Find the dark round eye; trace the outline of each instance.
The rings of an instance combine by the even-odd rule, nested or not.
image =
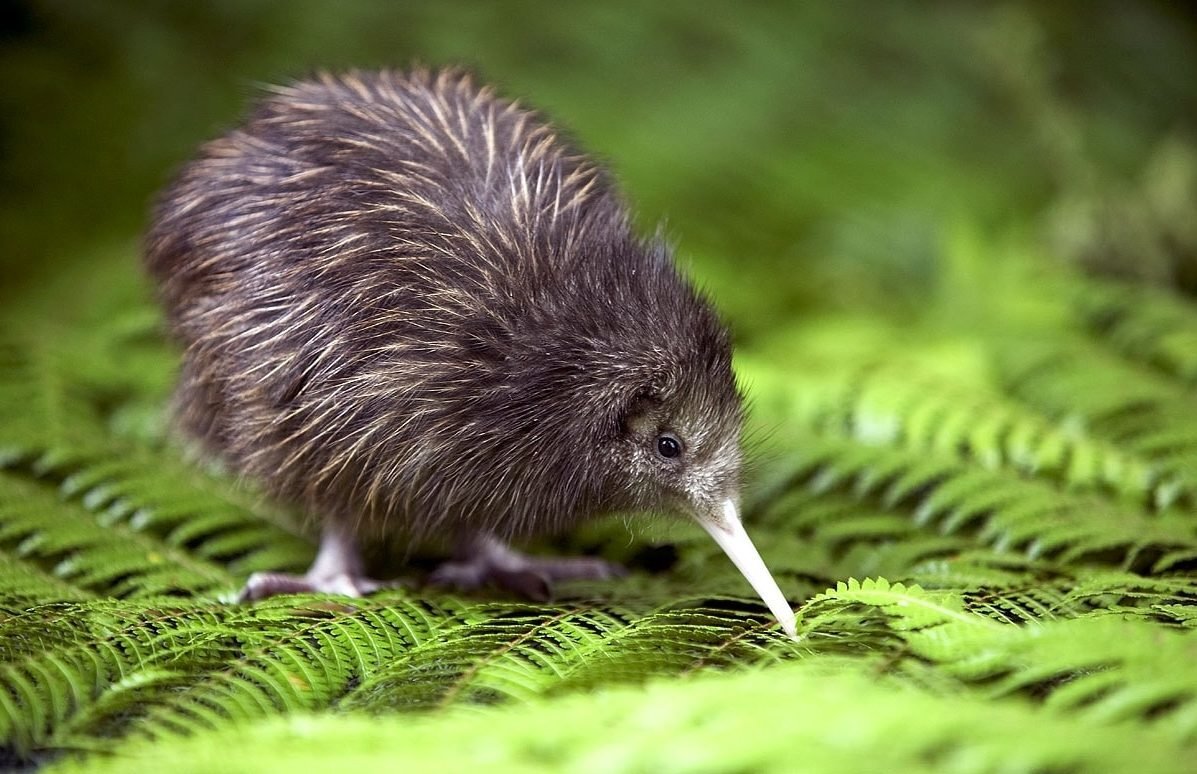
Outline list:
[[[679,441],[674,437],[670,435],[662,435],[657,438],[656,444],[658,453],[663,457],[668,458],[674,458],[679,456],[682,450]]]

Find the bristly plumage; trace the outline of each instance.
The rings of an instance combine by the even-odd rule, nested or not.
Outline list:
[[[273,91],[242,126],[205,146],[158,202],[146,255],[174,333],[186,350],[176,402],[182,425],[236,470],[313,514],[367,534],[404,529],[418,537],[478,531],[507,536],[551,529],[602,512],[736,497],[740,460],[741,401],[733,382],[728,335],[709,305],[678,273],[664,244],[638,239],[608,176],[557,135],[538,115],[475,85],[462,71],[328,75]],[[628,440],[640,424],[651,438],[665,425],[684,437],[692,472],[662,487],[643,448]]]

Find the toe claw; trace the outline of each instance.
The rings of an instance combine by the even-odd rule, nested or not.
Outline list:
[[[573,557],[541,560],[535,559],[529,559],[534,565],[540,567],[550,577],[555,580],[607,580],[624,576],[628,573],[625,568],[618,564],[595,557]]]
[[[434,586],[464,590],[471,590],[479,587],[485,582],[480,566],[464,562],[446,562],[435,569],[427,578],[427,583]]]
[[[538,602],[547,602],[551,600],[553,595],[551,580],[543,573],[534,569],[521,569],[513,571],[496,571],[494,579],[497,586],[530,600]]]
[[[260,600],[282,594],[300,593],[312,590],[312,585],[305,577],[273,572],[256,572],[251,575],[237,597],[237,601],[241,603]]]
[[[428,578],[428,584],[462,590],[470,590],[490,585],[531,600],[544,602],[553,598],[553,584],[557,581],[580,580],[604,580],[626,575],[626,570],[621,566],[596,557],[573,557],[557,558],[528,556],[510,549],[501,543],[482,543],[480,549],[464,558],[442,564]]]
[[[276,595],[306,593],[324,593],[355,597],[366,596],[384,588],[390,588],[399,584],[392,582],[382,582],[363,576],[343,573],[316,577],[295,575],[273,572],[257,572],[250,576],[237,598],[240,603],[265,599]]]

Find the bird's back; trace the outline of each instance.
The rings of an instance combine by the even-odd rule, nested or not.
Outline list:
[[[199,299],[228,295],[247,286],[228,282],[232,276],[359,287],[373,295],[374,272],[385,272],[390,280],[434,295],[443,286],[442,302],[468,306],[503,293],[512,281],[526,284],[540,269],[552,276],[564,261],[589,255],[572,247],[589,239],[627,232],[626,218],[603,173],[570,147],[537,115],[474,85],[469,75],[452,71],[401,73],[386,72],[328,76],[275,89],[240,128],[205,146],[199,158],[189,164],[161,201],[149,240],[148,265],[160,282],[170,311],[183,323]]]

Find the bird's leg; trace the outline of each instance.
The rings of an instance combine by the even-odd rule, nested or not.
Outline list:
[[[460,543],[453,559],[437,568],[428,579],[431,584],[471,590],[488,584],[534,600],[545,601],[551,598],[553,582],[580,579],[607,579],[623,575],[626,571],[620,566],[595,557],[536,557],[517,552],[493,536],[479,534],[471,536]]]
[[[323,531],[316,559],[304,575],[299,575],[271,572],[259,572],[251,575],[239,596],[239,601],[257,600],[280,594],[311,592],[340,594],[353,597],[359,597],[373,592],[389,584],[365,577],[356,540],[347,531],[328,524]]]

